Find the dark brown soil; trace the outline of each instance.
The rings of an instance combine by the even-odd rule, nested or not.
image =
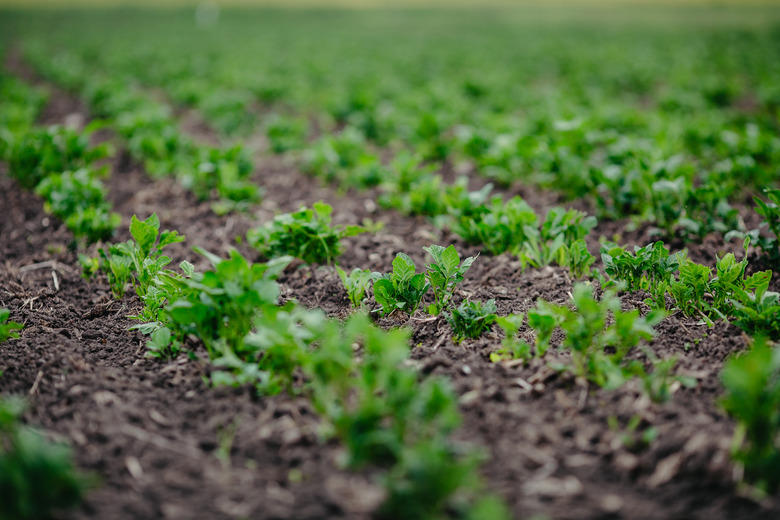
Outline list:
[[[0,168],[0,306],[11,309],[12,319],[25,323],[21,338],[0,344],[0,393],[28,395],[32,406],[25,419],[73,445],[77,464],[100,480],[80,509],[63,515],[64,519],[367,518],[383,496],[372,475],[347,473],[339,468],[340,447],[317,439],[318,420],[304,396],[259,397],[247,390],[212,389],[202,382],[210,367],[204,361],[182,358],[169,364],[144,358],[144,337],[127,329],[138,299],[112,300],[106,282],[82,280],[71,236],[62,224],[44,213],[39,198],[17,187]],[[465,423],[457,436],[485,452],[484,472],[490,488],[505,498],[517,518],[681,518],[718,519],[778,518],[780,507],[774,498],[760,504],[741,498],[733,482],[729,448],[734,425],[717,407],[721,389],[717,376],[726,357],[746,346],[740,330],[721,322],[710,328],[677,314],[664,320],[650,349],[659,357],[677,356],[680,372],[698,379],[695,389],[678,388],[669,404],[653,404],[633,382],[613,392],[588,389],[543,363],[490,363],[489,354],[500,347],[501,337],[495,330],[479,339],[454,344],[444,319],[379,320],[384,327],[406,323],[412,330],[412,358],[422,373],[448,376],[459,395]],[[267,190],[265,201],[249,214],[218,216],[172,181],[152,181],[122,151],[114,158],[108,186],[111,199],[124,220],[118,239],[126,239],[130,215],[159,214],[163,226],[185,233],[188,242],[172,248],[175,259],[198,260],[189,247],[197,245],[223,256],[252,225],[320,199],[334,205],[336,222],[353,223],[369,218],[386,223],[382,231],[349,239],[341,263],[345,269],[358,267],[387,272],[397,251],[407,252],[420,265],[426,260],[422,245],[454,242],[469,255],[477,252],[425,222],[378,209],[371,191],[338,196],[277,158],[261,158],[254,179]],[[524,271],[510,255],[491,257],[482,255],[469,272],[455,299],[496,299],[500,313],[528,311],[537,298],[566,303],[574,281],[559,267]],[[283,295],[338,317],[351,312],[337,276],[325,267],[315,272],[304,266],[290,268],[281,279]],[[41,122],[52,123],[89,117],[81,104],[55,88]],[[694,260],[713,262],[716,254],[739,248],[714,239],[690,248]],[[625,242],[642,244],[651,241],[646,229],[623,234],[624,223],[601,223],[595,235],[621,233]],[[658,430],[658,438],[645,447],[638,438],[651,426]],[[624,306],[647,310],[637,295],[624,295]],[[554,196],[541,194],[532,204],[540,209],[558,201]],[[187,125],[196,134],[210,131],[193,118]],[[641,418],[637,432],[625,430],[634,416]]]

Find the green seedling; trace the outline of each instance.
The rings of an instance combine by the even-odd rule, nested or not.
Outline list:
[[[502,342],[502,348],[495,352],[491,353],[490,358],[492,362],[504,361],[514,359],[529,359],[532,355],[531,350],[532,346],[518,337],[518,332],[522,328],[524,321],[524,315],[521,313],[517,314],[511,314],[504,316],[498,316],[495,321],[504,332],[504,339]]]
[[[20,398],[0,398],[0,497],[0,520],[37,520],[51,518],[54,512],[78,505],[85,495],[88,481],[76,472],[70,448],[66,446],[51,442],[40,432],[22,424],[22,415],[26,406]]]
[[[574,287],[572,294],[574,309],[541,301],[537,305],[537,310],[528,312],[529,326],[537,331],[537,355],[543,354],[554,329],[560,326],[565,336],[561,346],[572,353],[572,371],[575,375],[607,389],[614,389],[622,385],[630,374],[624,361],[629,352],[642,342],[651,339],[655,333],[653,327],[665,317],[664,311],[654,311],[642,319],[637,310],[622,311],[620,300],[612,293],[605,293],[600,301],[593,298],[591,286],[579,284]]]
[[[277,215],[272,222],[251,230],[247,234],[247,241],[265,258],[271,259],[282,256],[291,256],[299,259],[308,264],[332,264],[342,251],[341,239],[365,232],[366,228],[358,226],[331,227],[332,206],[319,201],[310,209],[305,207],[294,213]]]
[[[361,306],[365,298],[366,291],[372,280],[372,271],[355,268],[348,275],[341,267],[336,266],[337,271],[351,303],[353,307],[357,308]]]
[[[445,316],[453,331],[453,338],[457,344],[465,338],[469,338],[476,339],[490,329],[491,325],[495,323],[497,318],[495,301],[492,299],[484,303],[479,302],[465,301],[457,307],[452,309],[450,314]]]
[[[281,116],[276,116],[266,125],[266,135],[268,138],[271,146],[271,150],[276,154],[284,153],[291,150],[298,150],[303,148],[306,143],[307,125],[305,120],[296,118]]]
[[[696,387],[696,380],[690,377],[674,375],[674,368],[677,363],[677,358],[673,357],[665,359],[658,359],[648,348],[644,351],[652,363],[653,368],[650,373],[646,372],[644,366],[638,361],[634,361],[628,365],[628,372],[638,378],[641,382],[643,392],[654,402],[659,403],[665,403],[670,400],[674,385],[676,384],[691,388]]]
[[[686,256],[682,255],[679,258],[679,275],[677,280],[670,280],[668,291],[673,298],[677,306],[685,315],[691,317],[698,316],[711,326],[712,321],[706,312],[711,308],[704,299],[709,287],[711,268],[688,260]]]
[[[274,280],[291,261],[291,257],[281,257],[264,264],[253,264],[233,249],[227,260],[196,247],[196,252],[206,257],[213,264],[213,270],[202,273],[193,273],[191,277],[171,280],[181,288],[165,309],[169,320],[166,324],[172,332],[174,338],[182,338],[188,334],[193,334],[203,341],[211,358],[221,357],[220,350],[226,348],[240,356],[245,353],[244,342],[253,325],[253,320],[260,309],[275,304],[279,294],[279,288]]]
[[[75,171],[107,156],[108,152],[107,144],[92,148],[89,144],[89,135],[101,125],[95,124],[80,133],[62,126],[51,126],[47,128],[36,128],[27,132],[12,144],[8,160],[10,173],[24,188],[33,189],[49,174],[70,171]]]
[[[505,202],[501,197],[494,197],[488,206],[484,208],[483,212],[458,218],[453,224],[453,231],[469,244],[478,244],[491,254],[496,255],[512,250],[527,240],[526,229],[536,228],[538,220],[536,213],[522,198],[516,196]]]
[[[119,297],[123,294],[125,285],[132,276],[134,287],[139,297],[144,298],[149,290],[154,284],[157,277],[171,261],[170,257],[161,254],[162,250],[169,245],[183,241],[185,237],[179,235],[177,231],[159,231],[160,221],[154,213],[145,220],[141,221],[134,214],[131,220],[130,232],[133,239],[113,245],[106,251],[101,249],[100,253],[103,261],[103,269],[108,275],[114,293]]]
[[[764,336],[774,341],[780,340],[780,295],[776,292],[766,291],[766,287],[761,286],[753,293],[739,289],[735,293],[735,299],[731,301],[733,308],[732,315],[735,319],[733,323],[753,337],[759,337]]]
[[[746,232],[734,230],[726,234],[726,241],[736,236],[741,238],[746,237],[755,245],[768,255],[771,261],[776,264],[780,257],[780,189],[774,188],[765,188],[764,192],[767,196],[768,202],[758,197],[753,197],[757,206],[756,211],[764,219],[759,228]],[[762,228],[767,228],[771,235],[762,234]]]
[[[439,315],[449,304],[457,284],[463,281],[465,272],[470,268],[476,257],[468,257],[461,263],[460,256],[453,245],[446,247],[433,245],[422,248],[433,257],[433,262],[427,266],[426,276],[434,293],[435,303],[428,307],[428,314]]]
[[[625,428],[621,428],[618,418],[614,415],[610,415],[607,420],[610,430],[616,433],[624,447],[629,450],[634,452],[638,452],[648,447],[658,436],[659,432],[657,428],[647,424],[640,415],[633,415],[628,421]]]
[[[113,235],[121,220],[118,214],[110,213],[110,204],[105,200],[106,192],[102,183],[98,178],[101,173],[87,168],[83,168],[74,172],[67,172],[48,175],[38,185],[35,190],[46,202],[44,206],[46,211],[65,221],[66,225],[76,237],[85,237],[90,242],[109,239]]]
[[[415,313],[420,304],[423,297],[430,287],[425,273],[416,273],[416,266],[409,256],[403,253],[398,253],[392,263],[393,271],[384,275],[375,272],[371,274],[374,281],[373,290],[374,296],[380,308],[376,310],[385,316],[399,310],[411,315]]]
[[[539,299],[536,308],[528,311],[528,326],[536,332],[535,345],[536,357],[543,357],[549,348],[552,335],[556,329],[562,322],[564,317],[559,311],[559,307],[543,300]]]
[[[633,254],[621,247],[603,247],[601,255],[605,272],[614,280],[625,283],[629,291],[643,290],[651,294],[651,298],[646,301],[652,308],[661,309],[666,309],[665,294],[670,282],[679,268],[680,260],[680,254],[670,255],[669,250],[659,241],[654,244],[639,248],[635,246]]]
[[[23,329],[23,325],[13,321],[9,321],[10,311],[4,308],[0,308],[0,343],[12,338],[18,338],[20,334],[16,331]]]
[[[516,252],[519,256],[522,265],[538,268],[556,263],[560,265],[566,265],[567,253],[567,248],[576,241],[584,238],[597,223],[596,218],[572,209],[566,211],[561,208],[556,207],[549,210],[544,222],[539,228],[529,225],[524,226],[525,239],[522,243],[518,243]]]
[[[758,338],[748,353],[730,359],[724,367],[720,377],[727,392],[721,404],[728,414],[737,420],[737,425],[732,444],[732,456],[744,470],[744,480],[765,493],[772,493],[780,487],[780,350],[763,339]]]
[[[563,263],[569,270],[575,279],[582,279],[592,273],[592,266],[596,259],[588,250],[586,241],[582,238],[576,240],[567,246],[565,245],[563,249]]]

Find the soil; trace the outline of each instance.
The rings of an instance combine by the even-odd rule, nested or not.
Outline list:
[[[105,280],[83,280],[72,237],[62,223],[44,213],[41,199],[17,186],[0,165],[0,307],[10,308],[12,319],[25,324],[20,338],[0,344],[0,393],[27,395],[31,404],[25,420],[72,445],[78,467],[98,480],[81,508],[59,515],[69,519],[201,519],[238,518],[269,519],[368,518],[383,496],[375,475],[340,470],[341,448],[318,439],[318,419],[305,396],[258,396],[246,389],[213,389],[203,382],[210,368],[201,359],[164,362],[144,358],[144,337],[127,329],[135,322],[126,317],[140,306],[135,295],[114,301]],[[679,373],[696,378],[696,388],[677,388],[669,404],[653,404],[633,381],[616,391],[593,390],[541,363],[490,363],[489,354],[501,347],[497,329],[479,339],[453,343],[446,320],[380,319],[381,326],[408,325],[412,331],[412,361],[422,372],[449,378],[460,397],[463,424],[457,438],[484,451],[487,486],[507,500],[516,518],[769,519],[780,515],[776,497],[758,503],[742,496],[734,482],[729,450],[734,425],[717,406],[722,390],[717,376],[726,357],[745,348],[746,340],[738,329],[720,321],[711,329],[677,313],[659,324],[657,338],[647,347],[659,357],[677,356]],[[347,239],[341,266],[387,271],[396,252],[405,251],[420,265],[426,260],[422,245],[452,243],[468,255],[478,252],[424,220],[378,209],[373,191],[338,193],[306,177],[281,158],[258,156],[254,179],[267,190],[264,201],[247,214],[219,216],[171,180],[150,180],[119,146],[106,182],[110,199],[124,220],[117,239],[127,239],[130,217],[158,212],[163,228],[178,229],[188,240],[171,248],[175,262],[187,258],[203,270],[208,265],[189,249],[196,245],[224,256],[246,230],[278,213],[320,200],[333,204],[336,223],[356,223],[368,218],[385,223],[384,230]],[[500,313],[527,311],[538,298],[566,303],[574,282],[560,267],[523,271],[514,257],[480,255],[455,298],[495,299]],[[351,312],[346,296],[334,271],[295,265],[280,278],[283,297],[343,318]],[[84,104],[51,86],[51,99],[39,122],[47,124],[90,120]],[[642,245],[651,241],[648,228],[625,232],[626,222],[603,222],[594,234]],[[692,259],[706,263],[739,246],[710,237],[699,245],[688,245]],[[526,188],[519,190],[538,210],[560,202],[556,197]],[[217,138],[195,116],[185,114],[187,129],[204,142]],[[639,294],[622,296],[624,307],[646,309]],[[643,431],[655,427],[658,437],[647,446],[640,441]],[[633,417],[640,418],[635,432],[627,428]]]

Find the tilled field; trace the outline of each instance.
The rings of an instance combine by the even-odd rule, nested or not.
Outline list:
[[[169,360],[148,358],[145,335],[128,329],[144,303],[131,291],[116,300],[104,274],[84,280],[77,252],[95,254],[95,246],[78,245],[63,222],[45,211],[43,199],[13,181],[7,163],[0,165],[0,303],[23,328],[20,337],[0,344],[0,393],[26,396],[31,404],[23,420],[72,445],[76,466],[97,479],[80,508],[57,514],[63,518],[254,518],[261,519],[372,518],[385,497],[380,470],[369,465],[352,471],[344,466],[345,443],[321,436],[323,421],[305,390],[305,374],[297,371],[293,391],[261,396],[252,386],[216,387],[208,381],[215,368],[202,344],[190,336],[185,346],[192,353]],[[453,437],[484,456],[480,469],[487,490],[504,501],[514,518],[724,518],[777,518],[780,508],[772,494],[759,500],[738,486],[739,471],[730,457],[735,423],[722,409],[721,370],[729,357],[746,349],[751,340],[740,328],[722,319],[709,326],[698,316],[688,316],[672,306],[646,347],[657,359],[677,358],[674,373],[696,383],[688,387],[672,381],[668,403],[653,402],[637,377],[609,391],[557,367],[571,364],[571,352],[553,347],[543,358],[491,360],[505,338],[497,325],[478,338],[455,342],[445,316],[372,313],[380,329],[409,329],[411,354],[404,366],[419,372],[421,380],[438,375],[451,382],[463,420]],[[305,175],[292,157],[256,153],[249,181],[264,188],[262,202],[250,204],[247,211],[213,212],[212,200],[201,200],[173,179],[150,176],[111,126],[92,135],[92,143],[107,142],[117,150],[107,162],[107,199],[122,219],[114,241],[128,240],[131,217],[158,214],[162,229],[175,229],[187,239],[166,249],[176,265],[187,259],[201,272],[211,265],[191,250],[194,245],[226,258],[234,247],[249,259],[262,260],[239,236],[274,217],[323,200],[334,208],[334,223],[382,222],[383,228],[345,239],[338,266],[388,272],[397,253],[406,252],[419,268],[430,262],[423,246],[454,244],[464,258],[483,250],[424,217],[382,207],[379,188],[340,188]],[[576,280],[567,268],[556,265],[525,269],[516,255],[481,253],[454,292],[453,302],[495,300],[498,316],[531,311],[539,300],[569,306]],[[342,320],[354,312],[337,272],[330,266],[315,268],[295,259],[278,278],[281,303],[293,300]],[[96,118],[87,104],[44,77],[13,46],[6,60],[6,71],[50,92],[36,125],[84,125]],[[600,236],[627,246],[651,244],[657,237],[655,222],[602,218],[587,237],[588,249],[598,257]],[[507,197],[520,194],[540,216],[560,204],[596,214],[592,199],[567,200],[561,193],[523,182],[493,191]],[[691,260],[711,266],[728,251],[744,256],[738,240],[725,241],[723,233],[709,233],[698,243],[671,237],[665,242],[674,252],[685,247]],[[174,113],[183,133],[199,143],[220,143],[224,138],[195,108],[178,105]],[[748,193],[731,202],[748,230],[760,223]],[[645,291],[619,293],[623,309],[650,313]],[[767,257],[751,247],[747,274],[773,267]],[[456,167],[446,158],[439,171],[446,182],[454,181]],[[467,188],[476,191],[489,181],[471,171]],[[593,277],[588,282],[600,296],[604,277]],[[534,331],[524,326],[519,337],[533,343]],[[627,357],[647,362],[647,355],[638,348]],[[560,329],[551,336],[554,347],[564,340]],[[251,134],[244,141],[263,141],[266,136]],[[380,307],[369,291],[368,309]]]

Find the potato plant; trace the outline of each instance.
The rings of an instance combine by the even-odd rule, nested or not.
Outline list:
[[[780,353],[776,347],[759,337],[747,353],[730,359],[724,367],[720,377],[727,392],[721,404],[726,412],[738,421],[732,445],[733,456],[744,470],[744,480],[766,493],[773,493],[780,485],[780,474],[778,470],[780,459],[780,379]]]
[[[272,221],[251,230],[247,234],[247,241],[265,258],[274,258],[288,255],[299,259],[308,264],[332,264],[342,252],[341,239],[365,232],[366,228],[359,226],[331,226],[332,206],[320,202],[314,204],[312,208],[303,207],[296,212],[277,215]]]
[[[489,300],[484,303],[473,301],[465,301],[457,307],[453,307],[446,318],[453,331],[454,339],[458,343],[466,338],[476,339],[490,329],[491,325],[496,322],[496,306],[494,300]]]

